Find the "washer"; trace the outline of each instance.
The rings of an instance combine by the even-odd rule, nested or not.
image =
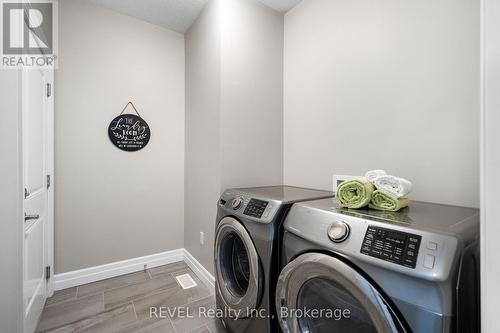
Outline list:
[[[284,223],[282,262],[283,269],[278,279],[275,298],[280,326],[284,332],[413,332],[417,333],[458,332],[479,332],[479,213],[477,209],[427,203],[413,201],[409,207],[397,213],[368,210],[354,210],[342,209],[331,198],[297,204],[292,207]],[[324,312],[315,316],[310,315],[313,309]]]
[[[280,240],[282,222],[292,204],[300,201],[331,197],[334,193],[330,192],[287,186],[262,187],[225,190],[218,203],[218,210],[215,237],[215,245],[214,249],[216,284],[216,300],[217,308],[224,314],[223,323],[230,332],[273,332],[279,330],[274,308],[274,298],[276,281],[279,274]]]

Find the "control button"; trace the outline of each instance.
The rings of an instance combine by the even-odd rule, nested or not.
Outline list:
[[[267,212],[265,212],[263,216],[265,218],[267,218],[269,215],[269,211]]]
[[[436,250],[437,248],[437,243],[430,241],[429,241],[427,245],[427,248],[430,250]]]
[[[327,233],[330,240],[336,243],[339,243],[345,241],[348,237],[350,232],[350,228],[349,227],[345,222],[341,221],[336,221],[338,222],[333,222],[329,228]]]
[[[241,197],[237,197],[233,199],[231,203],[231,207],[235,210],[238,209],[241,205],[243,201]]]
[[[426,268],[431,269],[434,267],[435,260],[435,256],[428,254],[426,254],[424,260],[423,266]]]

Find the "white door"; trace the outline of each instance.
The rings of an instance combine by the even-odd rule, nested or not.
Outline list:
[[[24,323],[24,332],[31,333],[35,330],[48,294],[51,290],[48,277],[50,273],[47,267],[51,266],[53,249],[52,224],[52,202],[53,198],[49,189],[49,177],[52,177],[52,153],[53,107],[51,91],[53,73],[49,71],[35,69],[23,70],[22,83],[22,121],[24,198],[23,277],[23,298],[25,314]]]

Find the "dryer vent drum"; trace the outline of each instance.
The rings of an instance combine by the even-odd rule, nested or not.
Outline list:
[[[214,256],[215,260],[216,286],[217,297],[221,300],[225,308],[241,312],[238,316],[244,318],[250,315],[250,311],[256,308],[262,295],[261,284],[261,273],[259,259],[255,247],[249,234],[241,223],[232,217],[224,217],[219,223],[216,231]]]
[[[235,233],[230,233],[224,238],[220,251],[221,270],[225,281],[231,293],[238,297],[244,296],[248,288],[250,273],[249,260],[247,251],[241,238]]]
[[[377,333],[376,329],[360,301],[353,296],[345,287],[331,280],[322,278],[312,278],[303,284],[299,292],[297,300],[298,309],[306,309],[318,311],[328,311],[314,318],[306,316],[301,316],[298,321],[301,332],[310,332],[325,333],[334,331],[343,332],[352,332]]]

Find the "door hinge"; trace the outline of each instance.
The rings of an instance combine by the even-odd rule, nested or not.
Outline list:
[[[51,276],[51,266],[46,266],[45,271],[46,269],[46,280],[49,280]]]
[[[52,90],[51,87],[51,83],[47,83],[46,86],[46,91],[47,97],[50,97],[52,92],[50,91]]]
[[[48,175],[46,177],[46,188],[49,189],[51,185],[51,177],[52,176]]]
[[[30,194],[27,188],[24,188],[24,198],[26,199],[29,195]]]

